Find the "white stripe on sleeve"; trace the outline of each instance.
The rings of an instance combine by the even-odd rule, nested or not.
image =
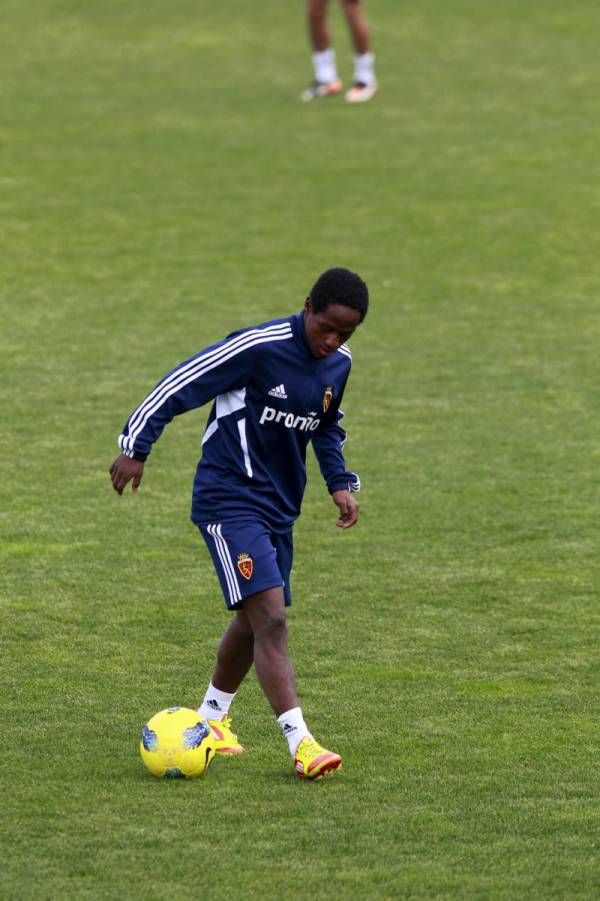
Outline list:
[[[122,437],[122,449],[126,452],[133,452],[135,441],[150,417],[172,395],[181,388],[251,347],[272,341],[287,340],[293,335],[289,321],[266,329],[254,329],[226,342],[215,349],[182,365],[159,383],[130,417],[128,425],[130,434]]]

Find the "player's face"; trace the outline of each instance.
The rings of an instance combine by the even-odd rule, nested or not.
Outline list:
[[[360,313],[356,310],[340,304],[331,304],[324,310],[318,313],[313,312],[310,298],[307,298],[304,309],[304,319],[306,339],[312,354],[317,358],[324,358],[335,352],[343,343],[347,342],[360,322]]]

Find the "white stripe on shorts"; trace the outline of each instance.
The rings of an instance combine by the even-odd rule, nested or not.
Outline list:
[[[222,565],[228,587],[229,601],[231,606],[242,600],[242,596],[238,584],[232,559],[226,542],[222,535],[221,528],[221,524],[211,524],[207,526],[207,532],[213,537],[218,556]]]

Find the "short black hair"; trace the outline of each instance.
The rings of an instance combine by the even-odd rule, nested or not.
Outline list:
[[[359,275],[345,268],[331,268],[322,273],[312,288],[310,295],[312,309],[314,313],[324,312],[331,304],[338,304],[352,308],[360,313],[360,323],[364,320],[368,309],[369,295],[367,286]]]

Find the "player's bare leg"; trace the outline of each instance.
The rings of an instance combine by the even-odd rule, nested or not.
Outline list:
[[[332,37],[327,16],[328,0],[307,0],[307,20],[315,77],[313,82],[300,96],[305,103],[319,98],[335,96],[341,92],[342,84],[337,73],[335,53],[332,47]]]
[[[251,626],[243,610],[237,613],[230,623],[221,640],[217,654],[217,660],[214,672],[203,702],[199,710],[200,714],[207,719],[217,740],[216,751],[220,754],[231,755],[243,753],[244,749],[231,729],[231,719],[229,715],[229,708],[241,683],[252,666],[254,638]]]
[[[257,677],[265,695],[277,716],[290,709],[297,707],[298,702],[292,665],[288,653],[288,629],[283,590],[280,586],[260,592],[246,599],[244,609],[254,637],[254,663]]]
[[[253,663],[261,686],[277,717],[293,758],[295,771],[299,777],[314,780],[341,767],[341,757],[320,746],[309,732],[298,704],[294,673],[288,651],[288,628],[283,589],[279,587],[256,593],[245,600],[244,610],[238,612],[224,634],[219,647],[216,666],[210,686],[200,711],[209,721],[217,740],[216,750],[223,754],[238,754],[244,750],[230,727],[229,707],[239,686]],[[216,704],[222,717],[211,719]]]
[[[217,660],[212,679],[212,684],[221,691],[234,694],[237,690],[253,664],[254,656],[254,637],[251,625],[244,611],[240,609],[231,621],[221,640],[217,654]]]
[[[309,34],[313,50],[320,52],[328,49],[331,45],[331,33],[328,22],[327,15],[328,0],[308,0],[307,7],[307,14]]]
[[[288,653],[288,627],[282,588],[273,588],[257,594],[245,600],[245,610],[254,634],[254,664],[261,686],[275,713],[294,760],[294,767],[298,777],[314,780],[338,769],[342,762],[340,756],[323,748],[314,740],[307,727],[298,703],[293,669]]]
[[[342,7],[351,33],[354,50],[357,55],[361,55],[370,52],[370,35],[368,23],[361,4],[358,0],[342,0]]]
[[[365,102],[373,97],[377,89],[377,83],[374,71],[374,55],[371,51],[370,44],[370,29],[360,0],[340,0],[350,30],[355,54],[354,59],[354,69],[353,86],[346,94],[345,98],[348,102],[355,103]]]

